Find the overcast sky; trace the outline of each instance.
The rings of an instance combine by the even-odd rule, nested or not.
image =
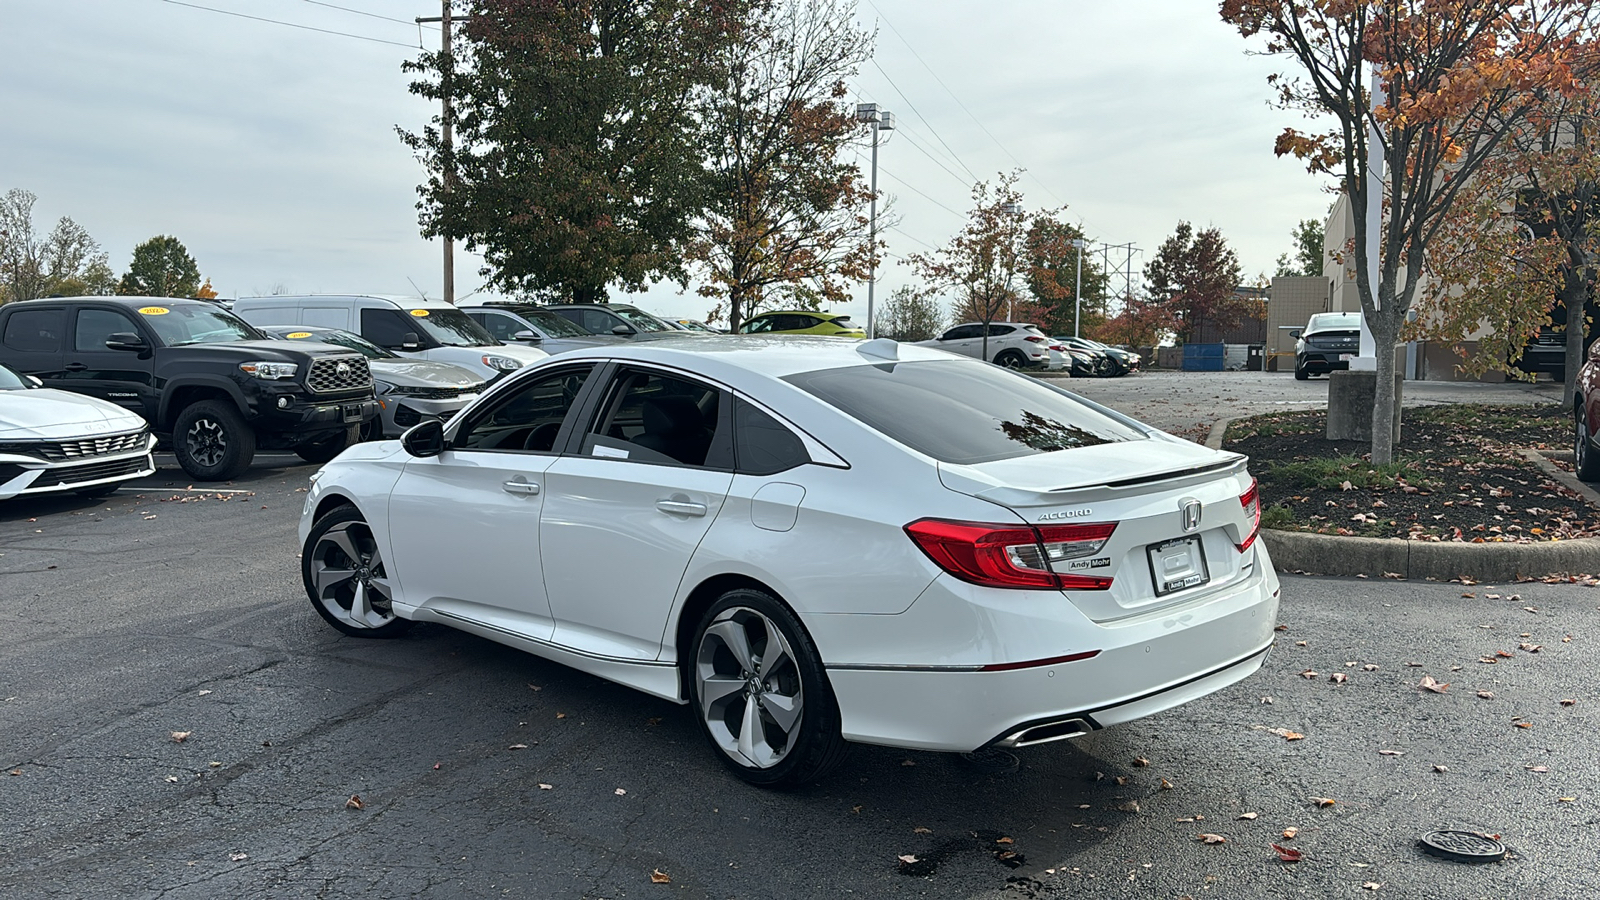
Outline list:
[[[424,175],[394,131],[421,127],[433,107],[408,93],[400,62],[416,55],[419,38],[433,48],[439,32],[409,22],[441,11],[436,0],[81,0],[8,4],[0,48],[6,90],[0,93],[0,191],[20,187],[37,194],[37,228],[69,215],[99,240],[120,275],[137,243],[160,233],[180,238],[223,297],[278,291],[441,294],[440,247],[417,236],[415,188]],[[1250,275],[1271,273],[1298,220],[1322,217],[1332,197],[1297,162],[1272,156],[1273,138],[1295,118],[1269,106],[1265,76],[1284,62],[1245,55],[1249,45],[1220,21],[1210,0],[859,0],[862,23],[878,29],[877,54],[858,79],[858,95],[896,113],[899,129],[880,148],[880,188],[891,194],[902,224],[886,233],[892,258],[942,243],[961,225],[973,180],[1021,166],[1028,208],[1061,207],[1103,245],[1136,244],[1133,267],[1138,270],[1180,220],[1220,228]],[[669,285],[630,300],[663,314],[702,316],[710,303]],[[480,285],[477,259],[457,251],[457,291],[463,295]],[[880,271],[879,298],[910,276],[893,258]],[[865,316],[865,287],[855,302],[834,311]]]

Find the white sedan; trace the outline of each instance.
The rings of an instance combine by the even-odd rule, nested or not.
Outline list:
[[[979,361],[886,340],[742,336],[627,344],[566,353],[505,378],[448,424],[418,424],[401,440],[353,446],[316,474],[302,516],[303,580],[316,611],[347,635],[391,637],[418,620],[446,624],[692,707],[715,753],[745,780],[762,785],[814,779],[856,742],[943,751],[1022,746],[1067,738],[1171,708],[1239,681],[1260,668],[1272,642],[1280,586],[1258,534],[1259,503],[1243,457],[1177,439],[1057,388]]]
[[[90,496],[101,496],[114,492],[122,482],[154,473],[152,454],[155,442],[143,417],[108,401],[76,393],[42,388],[36,378],[22,376],[0,365],[0,500],[18,496],[73,491]]]

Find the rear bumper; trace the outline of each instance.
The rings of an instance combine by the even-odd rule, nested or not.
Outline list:
[[[1357,351],[1326,351],[1314,350],[1302,353],[1297,358],[1297,366],[1307,372],[1318,374],[1324,374],[1331,371],[1349,369],[1349,361],[1340,357],[1353,357]]]
[[[839,706],[844,737],[857,742],[930,750],[964,752],[995,743],[1015,743],[1012,737],[1036,725],[1081,719],[1089,730],[1138,719],[1185,703],[1237,682],[1260,668],[1273,639],[1280,587],[1259,541],[1253,571],[1228,591],[1130,619],[1097,624],[1078,613],[1070,603],[1028,602],[1015,591],[1016,613],[990,607],[974,617],[960,612],[969,586],[941,576],[909,610],[896,616],[808,616],[804,619],[825,659]],[[899,634],[900,659],[884,664],[834,663],[850,657],[852,647],[866,647]],[[983,672],[984,657],[1001,664],[1052,659],[1092,650],[1100,651],[1091,658]]]

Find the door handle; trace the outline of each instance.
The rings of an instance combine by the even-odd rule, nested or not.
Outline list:
[[[78,362],[74,362],[72,363],[67,363],[64,367],[65,371],[72,372],[80,372],[88,369],[88,365]]]
[[[508,481],[503,483],[503,489],[508,493],[518,495],[531,496],[538,495],[540,491],[540,486],[536,483],[531,483],[524,481]]]
[[[707,514],[707,506],[702,503],[672,499],[663,499],[657,501],[656,505],[659,510],[666,513],[680,515],[702,517]]]

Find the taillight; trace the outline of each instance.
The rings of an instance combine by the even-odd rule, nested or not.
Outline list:
[[[1029,335],[1024,338],[1027,341],[1037,343],[1046,343],[1047,339],[1040,336]]]
[[[1249,521],[1249,528],[1246,538],[1238,545],[1241,553],[1250,548],[1258,536],[1260,527],[1260,507],[1258,487],[1257,481],[1252,477],[1252,482],[1248,490],[1239,498],[1246,517]]]
[[[1021,589],[1068,589],[1101,590],[1111,587],[1112,577],[1060,572],[1077,560],[1086,560],[1101,549],[1116,528],[1116,523],[1033,527],[927,519],[921,519],[904,527],[908,535],[941,569],[965,581],[986,586]]]

